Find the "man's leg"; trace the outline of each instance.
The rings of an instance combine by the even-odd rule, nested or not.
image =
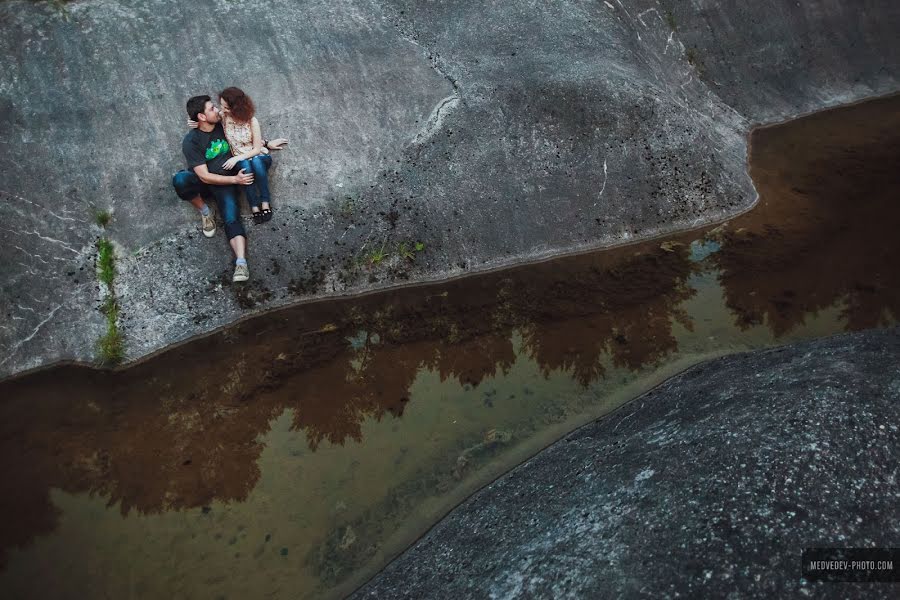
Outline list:
[[[246,259],[246,252],[247,246],[246,233],[242,224],[238,207],[238,187],[233,185],[225,186],[210,186],[216,199],[218,208],[224,222],[226,235],[236,258],[233,282],[249,280],[249,270]]]
[[[189,201],[201,214],[204,212],[204,208],[208,213],[209,208],[202,196],[198,195]]]
[[[246,255],[246,238],[242,235],[237,235],[230,239],[229,242],[235,255],[236,259],[245,259]]]
[[[201,216],[201,226],[203,233],[206,237],[213,237],[216,229],[215,222],[209,207],[202,196],[209,195],[209,188],[199,180],[195,173],[183,170],[175,174],[173,178],[173,186],[178,196],[184,200],[188,201],[197,209]]]

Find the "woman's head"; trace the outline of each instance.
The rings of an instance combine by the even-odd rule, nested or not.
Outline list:
[[[219,95],[220,104],[223,110],[235,120],[241,122],[247,122],[251,120],[255,113],[255,107],[250,97],[237,87],[229,87],[221,91]]]

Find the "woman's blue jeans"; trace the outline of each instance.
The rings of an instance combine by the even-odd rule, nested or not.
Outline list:
[[[246,173],[252,173],[254,177],[254,184],[247,186],[243,186],[248,202],[251,208],[259,208],[262,202],[270,203],[270,195],[268,178],[267,174],[272,163],[272,159],[270,155],[258,155],[246,160],[237,163],[237,169],[244,169]]]

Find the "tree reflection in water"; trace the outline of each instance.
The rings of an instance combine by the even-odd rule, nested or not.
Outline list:
[[[843,108],[840,119],[831,118],[831,113],[820,113],[780,126],[756,130],[752,136],[751,172],[762,199],[754,210],[729,222],[719,233],[722,249],[713,259],[726,295],[726,305],[735,313],[737,325],[743,329],[764,322],[778,338],[804,323],[804,317],[843,302],[842,316],[849,331],[884,325],[900,315],[900,272],[894,266],[900,251],[900,205],[900,170],[896,167],[900,151],[900,111],[896,110],[897,96]]]
[[[3,471],[7,481],[21,481],[18,492],[0,499],[6,514],[21,516],[0,542],[4,549],[53,530],[58,517],[49,499],[49,488],[100,495],[126,515],[133,510],[146,514],[245,499],[259,479],[258,461],[271,420],[289,408],[294,411],[293,429],[302,430],[312,451],[324,442],[362,441],[361,425],[365,420],[402,415],[412,384],[422,368],[437,372],[442,380],[454,378],[462,385],[477,386],[486,378],[507,372],[516,361],[512,333],[522,331],[525,351],[546,373],[567,370],[584,386],[602,375],[601,356],[609,352],[614,364],[636,369],[677,349],[670,327],[673,316],[685,321],[676,306],[693,292],[684,284],[693,267],[684,251],[666,252],[654,242],[452,282],[438,287],[412,288],[381,295],[297,307],[256,319],[177,348],[119,372],[98,372],[82,367],[59,367],[2,383],[4,402]]]

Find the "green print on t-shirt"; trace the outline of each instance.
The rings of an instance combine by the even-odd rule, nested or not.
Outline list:
[[[211,160],[223,153],[229,151],[229,146],[226,140],[218,139],[210,142],[209,146],[206,150],[205,156],[206,160]]]

